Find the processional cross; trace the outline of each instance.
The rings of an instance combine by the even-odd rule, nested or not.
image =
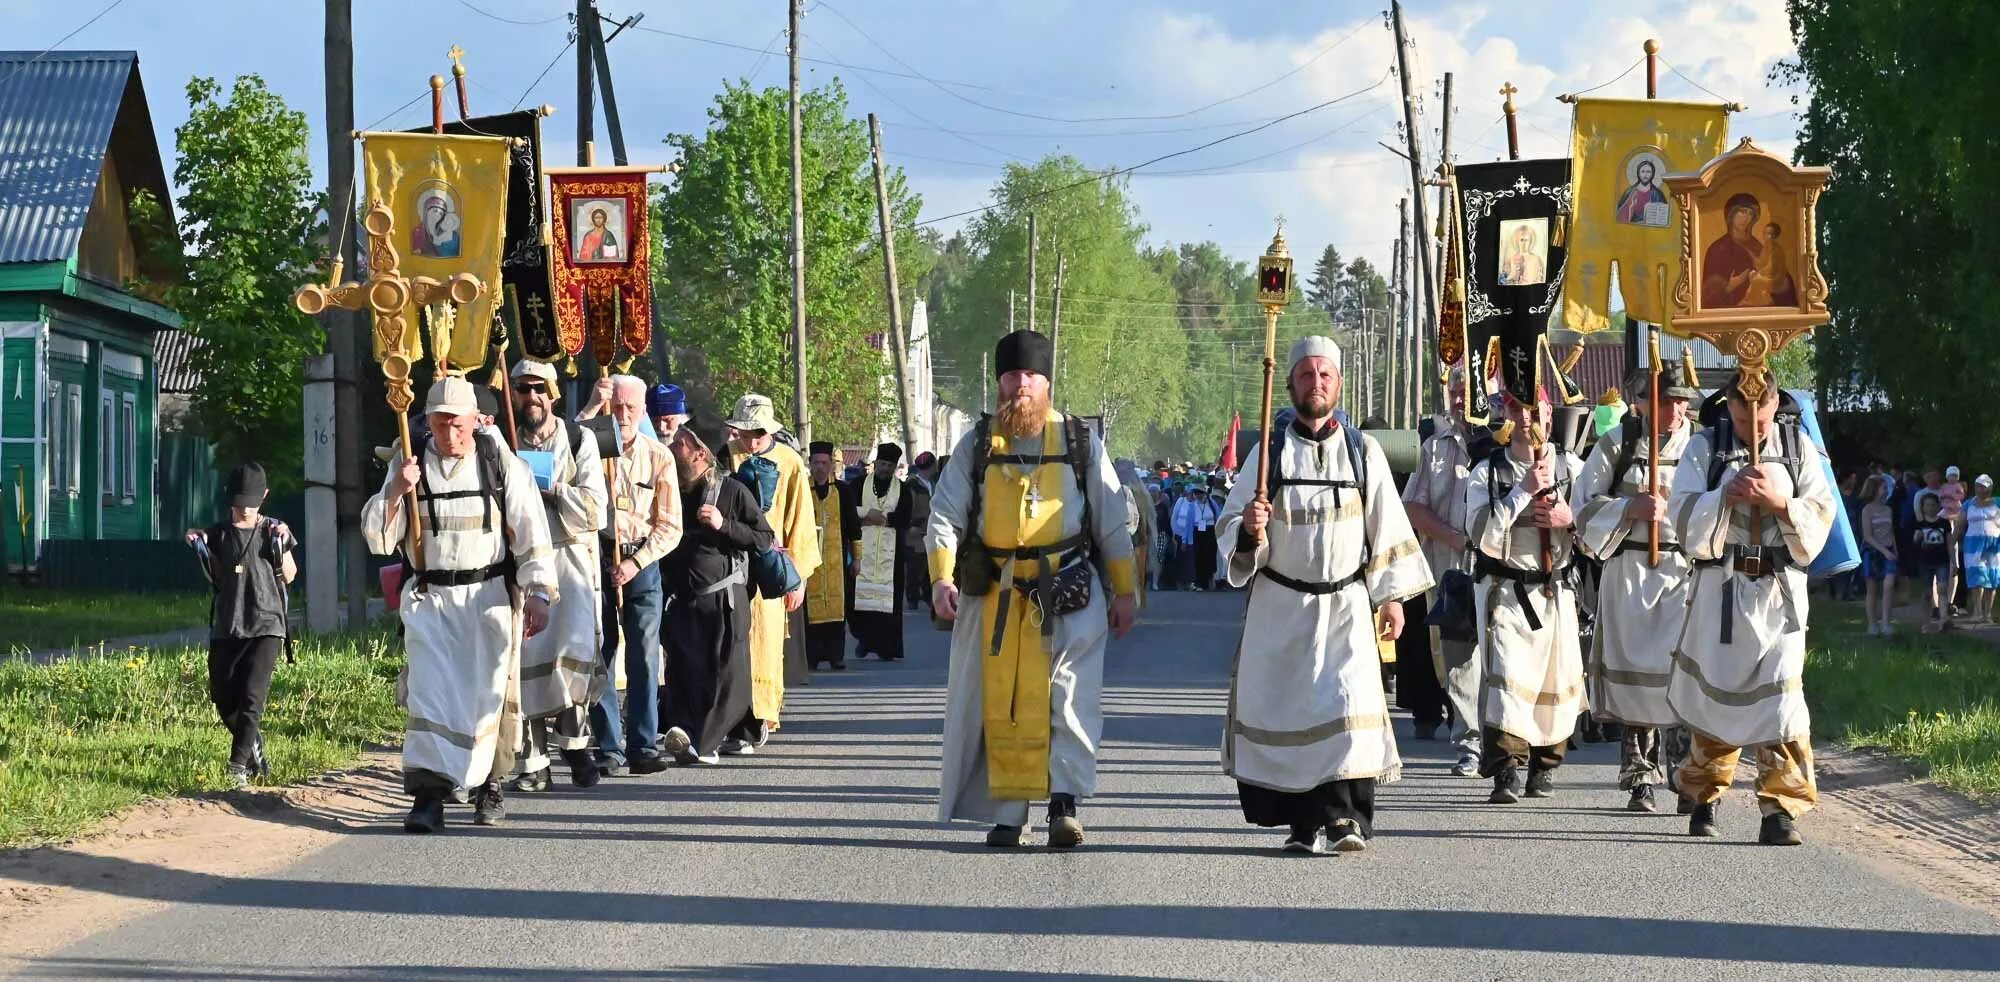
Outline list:
[[[474,274],[460,273],[441,281],[427,276],[407,277],[398,271],[399,256],[393,244],[394,219],[389,207],[377,200],[362,221],[370,239],[367,279],[342,283],[343,261],[335,257],[327,284],[309,284],[299,289],[293,300],[296,310],[313,317],[330,308],[372,311],[376,349],[383,352],[380,365],[387,384],[386,401],[395,413],[403,455],[411,454],[408,412],[413,402],[411,366],[422,353],[409,351],[403,343],[408,329],[406,311],[412,302],[422,307],[446,303],[461,306],[475,301],[486,287]],[[413,489],[405,503],[409,522],[408,554],[412,565],[422,568],[419,518]],[[445,327],[444,345],[435,349],[441,353],[449,349],[449,327]]]

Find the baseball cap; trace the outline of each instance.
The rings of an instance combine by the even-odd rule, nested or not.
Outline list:
[[[1948,480],[1959,480],[1961,476],[1961,469],[1955,465],[1946,467],[1945,475]]]

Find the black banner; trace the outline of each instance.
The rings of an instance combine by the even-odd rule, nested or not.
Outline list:
[[[498,309],[528,357],[550,362],[563,353],[558,338],[548,253],[543,241],[545,226],[541,190],[543,180],[539,110],[524,110],[445,123],[445,134],[508,137],[527,141],[514,149],[508,189],[504,252],[502,258],[502,294]],[[429,126],[411,132],[430,132]]]
[[[1459,195],[1458,213],[1465,249],[1467,397],[1467,416],[1482,420],[1490,416],[1485,380],[1492,367],[1486,362],[1496,337],[1503,383],[1508,391],[1524,401],[1532,400],[1541,380],[1540,355],[1561,291],[1565,266],[1564,227],[1571,212],[1570,159],[1564,158],[1459,165],[1454,168]]]

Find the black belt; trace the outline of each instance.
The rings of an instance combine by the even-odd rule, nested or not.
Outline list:
[[[1649,543],[1641,542],[1634,543],[1629,539],[1614,550],[1613,556],[1628,552],[1635,552],[1650,553],[1651,547]],[[1662,553],[1684,554],[1681,546],[1674,543],[1661,542],[1657,548]]]
[[[1475,557],[1474,574],[1480,577],[1491,577],[1512,582],[1517,600],[1532,631],[1539,631],[1543,625],[1528,598],[1528,587],[1560,582],[1567,571],[1567,566],[1552,571],[1516,569],[1482,554]]]
[[[469,570],[422,570],[417,573],[418,586],[457,586],[479,584],[496,578],[505,577],[511,578],[515,570],[515,563],[511,557],[502,561],[479,569]]]
[[[1359,568],[1347,576],[1333,582],[1328,583],[1299,580],[1278,572],[1267,566],[1259,569],[1258,573],[1286,588],[1299,592],[1316,595],[1333,595],[1348,586],[1362,581],[1365,576],[1365,569]]]
[[[1031,579],[1010,579],[1013,590],[1003,590],[996,604],[996,623],[992,626],[988,657],[999,656],[1014,589],[1021,591],[1043,612],[1041,629],[1044,638],[1052,638],[1055,622],[1051,597],[1058,565],[1052,559],[1063,553],[1081,549],[1089,544],[1089,529],[1085,529],[1050,545],[1001,548],[984,546],[989,559],[1029,561],[1038,564],[1038,575]],[[999,572],[1003,579],[1011,577],[1011,566]]]
[[[1788,549],[1782,546],[1730,546],[1721,558],[1694,562],[1696,568],[1725,567],[1742,576],[1752,579],[1774,576],[1794,565]],[[1722,644],[1731,644],[1733,637],[1734,596],[1735,576],[1725,578],[1721,595],[1721,610],[1719,639]]]

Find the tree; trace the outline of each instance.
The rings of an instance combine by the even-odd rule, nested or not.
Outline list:
[[[324,233],[306,149],[310,132],[305,114],[292,110],[256,75],[238,77],[224,102],[216,80],[197,76],[186,86],[191,115],[175,132],[178,159],[173,178],[185,190],[179,201],[178,266],[185,267],[185,278],[165,286],[165,298],[183,319],[184,329],[202,341],[190,359],[199,380],[190,407],[197,423],[214,445],[218,462],[261,461],[276,488],[295,487],[302,460],[302,403],[304,359],[323,350],[324,335],[318,323],[292,307],[290,294],[311,273]],[[134,208],[140,221],[160,218],[159,203],[147,201]]]
[[[787,91],[776,87],[756,91],[743,82],[726,84],[710,109],[706,133],[669,135],[684,170],[656,197],[656,294],[663,309],[663,332],[691,361],[683,375],[695,407],[710,411],[751,390],[768,395],[781,407],[789,405],[793,388],[789,354],[791,331],[789,116]],[[806,249],[807,375],[816,437],[843,443],[872,443],[894,400],[885,398],[887,313],[868,137],[863,123],[849,116],[845,92],[837,80],[802,95]],[[920,206],[899,168],[887,175],[901,283],[917,284],[934,256],[909,228]]]
[[[1331,317],[1335,312],[1341,299],[1341,293],[1347,282],[1346,271],[1336,246],[1329,242],[1315,264],[1309,278],[1305,295],[1308,302]]]
[[[1799,162],[1829,166],[1835,175],[1818,204],[1820,262],[1828,280],[1835,319],[1813,338],[1822,397],[1830,408],[1889,409],[1909,419],[1911,443],[1897,451],[1928,456],[2000,454],[2000,430],[1960,425],[1967,409],[2000,400],[2000,378],[1981,371],[1951,373],[1949,367],[1991,365],[2000,354],[2000,325],[1988,301],[2000,276],[1990,259],[2000,247],[2000,180],[2000,145],[1991,137],[2000,118],[2000,92],[1987,82],[1984,54],[2000,41],[2000,24],[1982,4],[1927,2],[1885,4],[1787,0],[1797,57],[1774,70],[1775,78],[1805,84],[1810,99],[1796,152]]]

